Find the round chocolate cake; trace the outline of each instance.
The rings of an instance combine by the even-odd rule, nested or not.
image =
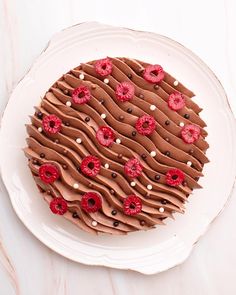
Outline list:
[[[53,214],[62,215],[83,230],[92,233],[124,234],[139,230],[146,230],[162,224],[166,218],[172,217],[175,212],[183,213],[186,200],[194,188],[201,188],[197,181],[202,175],[203,165],[209,161],[205,154],[209,145],[205,139],[207,132],[203,129],[206,125],[199,115],[202,109],[192,100],[194,93],[169,74],[158,64],[153,65],[130,58],[107,58],[82,64],[61,77],[46,93],[31,119],[31,123],[26,126],[28,135],[27,146],[24,150],[31,171],[36,183]]]

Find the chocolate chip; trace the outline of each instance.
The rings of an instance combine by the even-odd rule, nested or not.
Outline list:
[[[159,89],[159,85],[155,84],[154,87],[155,90]]]
[[[42,119],[43,117],[43,113],[39,111],[37,114],[37,118]]]
[[[96,89],[96,85],[93,84],[91,87],[92,90],[95,90]]]
[[[130,80],[132,78],[132,74],[130,73],[127,75]]]
[[[113,216],[117,214],[117,211],[116,210],[112,210],[111,214],[113,215]]]
[[[45,158],[45,154],[44,153],[40,153],[40,158]]]
[[[124,120],[124,116],[122,115],[120,115],[119,118],[120,121],[123,121]]]
[[[168,151],[166,151],[165,154],[166,156],[170,156],[170,152]]]
[[[140,74],[143,74],[144,70],[144,68],[141,68],[139,71]]]
[[[164,199],[160,202],[164,205],[167,204],[167,200]]]
[[[169,119],[168,121],[167,119],[165,122],[165,125],[169,125],[170,123]]]
[[[65,126],[70,126],[70,123],[69,122],[65,122]]]
[[[182,184],[183,186],[187,186],[187,182],[185,181],[183,181]]]
[[[66,154],[67,154],[67,150],[63,150],[63,153]]]
[[[68,168],[66,164],[63,164],[62,166],[65,171],[67,168]]]
[[[190,117],[190,115],[189,114],[185,114],[184,117],[184,118],[189,119]]]
[[[169,142],[169,138],[167,137],[164,139],[168,142]]]
[[[143,226],[147,223],[143,220],[141,220],[140,223],[141,226]]]
[[[142,156],[141,154],[142,159],[146,159],[147,157],[147,155],[143,153]]]
[[[100,102],[100,104],[103,104],[104,103],[104,99],[101,99]]]
[[[63,90],[64,94],[68,94],[69,93],[68,89],[64,89],[64,92]]]
[[[117,174],[115,173],[113,173],[111,174],[112,178],[116,178],[117,176]]]
[[[118,223],[120,222],[116,221],[113,223],[114,227],[116,227],[120,224]]]
[[[191,150],[190,148],[189,153],[191,156],[194,152],[194,150],[192,149]]]
[[[150,196],[149,192],[148,194],[147,192],[145,195],[146,198],[149,198]]]
[[[80,167],[78,167],[76,168],[79,173],[80,171]]]
[[[110,191],[111,195],[114,195],[115,193],[115,192],[112,188]]]
[[[86,117],[85,120],[85,122],[89,122],[90,121],[90,117]]]
[[[197,177],[193,178],[197,181],[199,180],[199,177]]]
[[[143,94],[139,94],[139,98],[143,99],[144,97],[144,95]]]
[[[132,113],[132,108],[128,108],[127,111],[128,113]]]
[[[160,180],[161,176],[160,178],[160,175],[156,174],[158,175],[155,175],[155,180]]]
[[[137,132],[136,131],[132,131],[132,136],[136,136]]]
[[[51,191],[49,190],[46,191],[47,195],[51,195]]]
[[[55,139],[54,142],[55,143],[59,144],[57,143],[59,143],[59,139]]]
[[[124,156],[122,154],[118,154],[118,158],[120,159]]]
[[[92,182],[91,184],[90,182],[88,185],[89,188],[92,188],[93,186]]]
[[[72,215],[73,218],[78,218],[78,215],[75,211]]]
[[[38,165],[38,160],[34,159],[33,160],[32,162],[34,165]]]

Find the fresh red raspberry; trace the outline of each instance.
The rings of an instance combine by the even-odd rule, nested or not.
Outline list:
[[[64,215],[67,211],[68,205],[67,207],[67,202],[61,197],[57,197],[53,199],[50,203],[50,208],[53,213],[59,215]]]
[[[170,169],[166,174],[166,183],[171,186],[177,186],[181,184],[184,180],[185,177],[183,172],[179,169]]]
[[[128,215],[135,215],[141,212],[142,208],[142,202],[140,198],[135,195],[128,195],[130,196],[126,197],[123,203],[123,209],[125,214]]]
[[[48,115],[43,118],[42,122],[44,131],[51,134],[55,134],[59,132],[60,132],[62,123],[61,119],[56,116],[57,115],[51,114],[53,115]]]
[[[80,85],[80,86],[74,89],[72,93],[72,99],[75,104],[84,104],[88,102],[91,98],[91,94],[89,89],[85,86],[84,85]]]
[[[123,102],[128,101],[132,99],[134,95],[134,87],[131,83],[127,82],[122,82],[116,86],[116,96],[118,100]]]
[[[169,108],[175,111],[182,109],[185,105],[185,100],[182,94],[178,92],[175,92],[169,95],[167,103],[168,103]]]
[[[108,147],[109,146],[113,143],[115,139],[115,135],[113,131],[110,127],[102,126],[97,130],[96,135],[96,137],[99,143],[104,146]]]
[[[98,60],[96,61],[94,66],[95,68],[95,70],[99,75],[104,76],[109,76],[107,75],[111,74],[113,65],[112,66],[112,62],[109,58],[105,58],[105,59]]]
[[[59,177],[59,171],[57,167],[51,164],[44,164],[40,166],[39,171],[39,176],[42,181],[49,184],[55,182]]]
[[[141,175],[143,167],[138,159],[134,158],[130,158],[132,159],[129,159],[126,163],[124,167],[125,174],[130,177],[132,178],[139,177],[137,176]]]
[[[88,213],[93,213],[98,211],[102,206],[102,202],[101,198],[97,193],[91,192],[87,192],[82,196],[81,205],[82,209]]]
[[[156,126],[156,122],[154,118],[154,117],[147,115],[143,115],[143,116],[139,118],[136,122],[135,127],[138,132],[142,135],[150,135],[155,130]]]
[[[97,157],[90,155],[88,156],[86,156],[82,161],[80,166],[81,170],[84,174],[88,176],[95,177],[99,172],[101,167],[101,163],[99,159]]]
[[[199,126],[191,124],[184,126],[181,131],[181,136],[184,141],[189,144],[191,144],[198,140],[200,135],[200,130]]]
[[[164,78],[164,73],[163,68],[159,65],[150,65],[146,67],[144,71],[143,76],[145,80],[151,83],[156,83],[161,82]]]

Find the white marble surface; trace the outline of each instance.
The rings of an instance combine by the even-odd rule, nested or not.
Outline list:
[[[173,38],[187,46],[200,56],[214,71],[221,81],[228,94],[231,105],[236,115],[236,101],[233,96],[236,91],[236,51],[235,26],[236,2],[232,0],[202,0],[194,1],[184,0],[174,1],[144,0],[128,1],[122,0],[118,1],[44,0],[0,0],[0,110],[3,111],[12,90],[21,77],[25,74],[34,60],[43,49],[53,33],[73,24],[90,20],[137,29],[157,32]],[[224,211],[213,224],[205,236],[199,241],[188,260],[182,265],[160,274],[149,276],[145,276],[134,272],[117,270],[100,267],[90,267],[72,262],[52,252],[31,235],[15,215],[4,187],[1,182],[0,192],[0,295],[18,294],[25,295],[97,294],[106,295],[114,294],[123,295],[127,294],[140,295],[145,294],[154,295],[163,293],[167,295],[207,295],[236,294],[236,286],[234,282],[236,262],[236,232],[234,226],[236,222],[236,190],[233,194]]]

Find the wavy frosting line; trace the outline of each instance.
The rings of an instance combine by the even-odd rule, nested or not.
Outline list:
[[[107,76],[109,83],[104,83],[104,78],[98,75],[94,69],[94,62],[83,64],[61,77],[50,89],[45,95],[40,106],[36,107],[36,113],[41,112],[43,116],[54,114],[62,120],[62,127],[59,133],[49,135],[39,130],[42,125],[42,120],[35,115],[31,117],[31,124],[26,125],[28,135],[27,142],[28,147],[24,149],[25,154],[29,161],[29,167],[37,184],[41,191],[46,202],[50,203],[55,196],[61,196],[68,202],[68,210],[64,216],[83,230],[94,234],[98,232],[114,234],[125,234],[132,231],[151,228],[158,224],[163,224],[163,218],[172,217],[173,212],[184,213],[184,204],[194,188],[199,188],[198,180],[202,175],[203,165],[209,161],[205,154],[209,144],[204,140],[208,133],[203,129],[206,125],[199,115],[201,108],[192,101],[193,93],[180,83],[174,87],[175,78],[165,72],[165,79],[156,87],[142,79],[142,73],[147,64],[133,59],[123,58],[112,58],[113,68],[111,75]],[[155,118],[157,125],[152,135],[146,137],[137,133],[133,136],[135,122],[140,116],[149,114]],[[99,174],[94,178],[88,178],[79,169],[82,159],[89,154],[97,156],[100,160],[102,165]],[[102,199],[102,207],[97,213],[88,213],[80,208],[81,196],[87,192],[98,192]],[[180,137],[180,122],[187,124],[193,123],[199,126],[201,130],[201,137],[193,144],[185,144]],[[116,138],[120,139],[120,144],[115,143],[109,148],[100,145],[95,136],[99,126],[110,126],[115,132]],[[39,166],[45,163],[56,165],[60,172],[60,179],[51,184],[44,184],[39,177]],[[134,216],[126,216],[123,211],[123,201],[126,196],[135,193],[142,201],[142,212]],[[143,166],[143,173],[135,179],[135,188],[130,185],[133,180],[124,173],[124,164],[132,157],[138,158]],[[174,188],[165,184],[165,173],[172,168],[180,168],[185,174],[186,184]],[[131,101],[121,102],[116,98],[115,91],[117,85],[125,80],[134,86],[135,94]],[[182,110],[175,112],[169,109],[166,102],[169,94],[176,90],[184,94],[186,105]],[[86,104],[76,105],[71,98],[73,90],[81,85],[87,86],[91,93],[91,98]],[[155,157],[150,156],[151,151],[157,152]],[[111,176],[113,172],[117,173],[115,180]],[[77,138],[81,138],[81,145],[76,142]],[[71,101],[71,107],[66,106],[67,101]],[[152,111],[150,105],[155,105],[156,109]],[[189,115],[189,119],[184,118],[185,113]],[[152,190],[148,190],[148,185],[152,185]],[[106,114],[106,119],[102,118],[102,114]],[[74,183],[78,184],[78,188],[74,188]],[[191,161],[191,168],[186,164]],[[118,226],[114,226],[114,222],[118,222]],[[164,124],[168,119],[169,125]],[[96,227],[92,224],[96,220]],[[146,155],[145,159],[140,155]],[[80,79],[82,73],[84,78]],[[115,210],[116,214],[111,213]],[[76,218],[73,217],[76,212]]]

